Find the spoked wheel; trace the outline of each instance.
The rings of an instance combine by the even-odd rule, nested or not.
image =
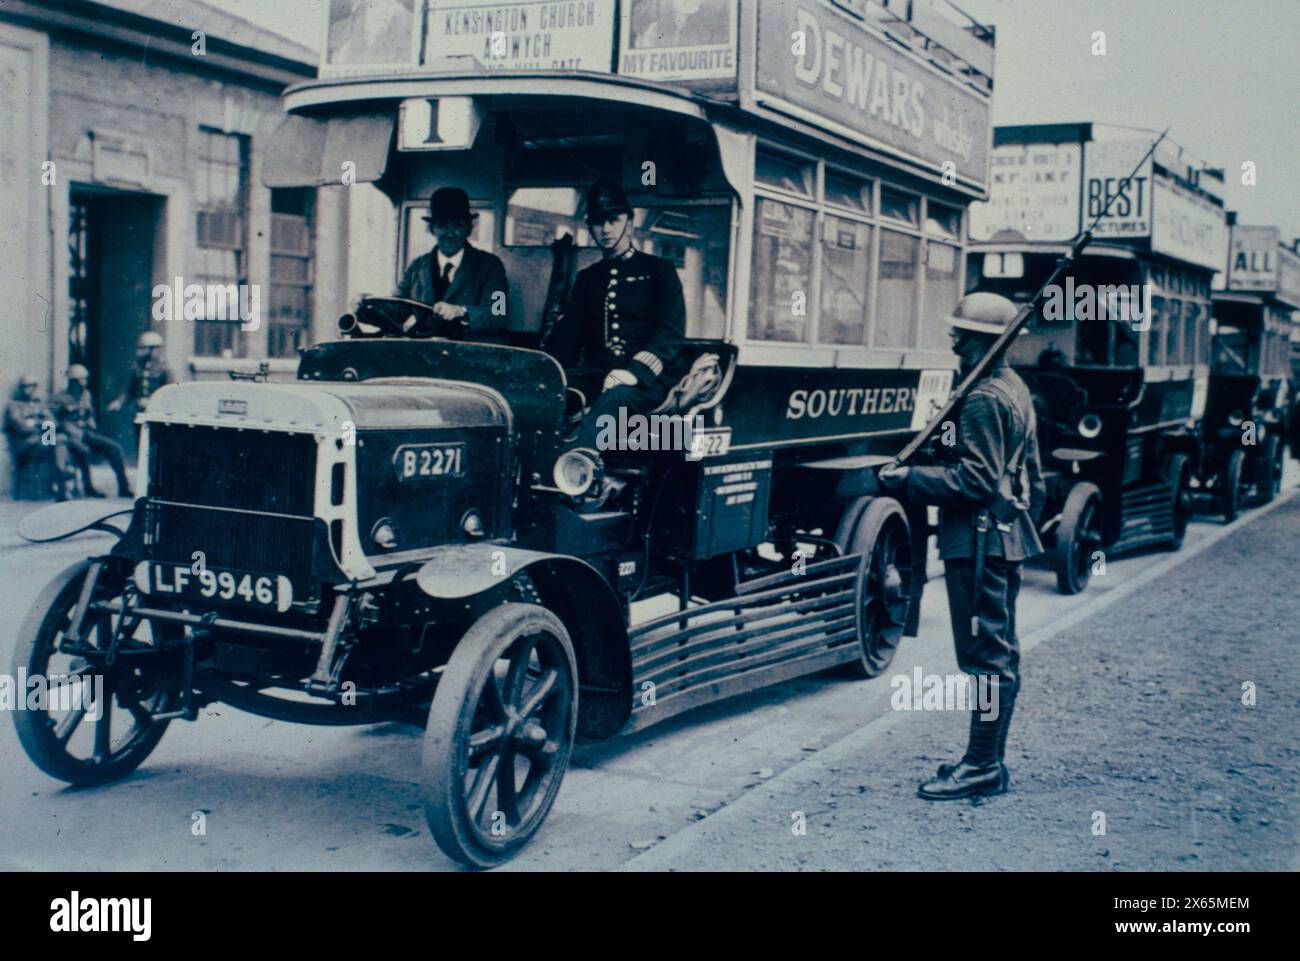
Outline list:
[[[1238,517],[1244,499],[1243,482],[1245,451],[1238,449],[1231,454],[1225,467],[1221,483],[1221,494],[1224,518],[1229,524]]]
[[[576,660],[569,634],[560,619],[537,605],[508,604],[495,608],[475,622],[458,643],[442,675],[430,709],[423,759],[425,817],[440,848],[451,858],[472,867],[489,868],[508,861],[537,833],[551,808],[567,768],[576,731],[578,682]]]
[[[1088,585],[1092,570],[1093,554],[1102,542],[1101,519],[1101,493],[1093,483],[1081,482],[1072,487],[1063,508],[1051,561],[1057,577],[1058,590],[1063,594],[1072,595],[1082,592]]]
[[[1172,531],[1168,549],[1175,551],[1181,549],[1193,514],[1194,504],[1191,488],[1191,469],[1189,457],[1184,454],[1175,454],[1169,457],[1165,467],[1165,477],[1170,483]]]
[[[1270,435],[1266,440],[1257,460],[1255,491],[1255,497],[1260,504],[1266,504],[1272,501],[1281,490],[1282,476],[1284,465],[1284,450],[1277,435]]]
[[[891,498],[875,498],[863,511],[846,546],[846,553],[861,553],[864,559],[859,569],[857,614],[858,656],[845,665],[845,670],[854,677],[875,678],[887,669],[900,646],[906,619],[914,569],[908,522],[901,506]]]
[[[82,561],[66,569],[43,591],[21,627],[13,661],[13,677],[43,678],[46,696],[13,713],[19,739],[28,755],[48,775],[82,787],[118,780],[138,767],[159,743],[169,721],[155,719],[153,715],[172,710],[179,696],[175,683],[173,650],[160,650],[165,637],[148,623],[106,614],[88,615],[81,643],[75,646],[70,636],[73,618],[91,562]],[[110,640],[117,629],[121,631],[114,658],[109,662]],[[113,590],[101,585],[95,597],[111,596]]]

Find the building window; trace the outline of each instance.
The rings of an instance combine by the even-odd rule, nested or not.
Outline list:
[[[195,320],[195,353],[200,356],[247,356],[247,341],[239,336],[238,296],[234,297],[235,317],[231,317],[229,290],[247,283],[248,163],[248,137],[203,129],[199,135],[199,154],[195,174],[196,208],[196,234],[199,274],[194,280],[209,290],[215,287],[225,288],[227,309],[224,317],[203,317]]]
[[[313,231],[314,191],[300,188],[271,190],[271,285],[268,316],[268,357],[294,357],[298,346],[306,346],[310,335],[312,316],[313,266],[311,252]]]
[[[759,198],[754,216],[753,257],[749,337],[762,340],[805,343],[809,340],[809,317],[813,308],[811,293],[812,287],[815,214],[812,210],[768,198]]]

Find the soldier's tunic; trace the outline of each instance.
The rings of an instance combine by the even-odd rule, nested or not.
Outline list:
[[[649,413],[661,404],[679,375],[678,358],[685,334],[685,304],[681,284],[672,262],[633,249],[621,257],[603,260],[581,271],[575,281],[569,305],[544,346],[566,369],[569,385],[581,389],[591,408],[582,432],[584,446],[593,446],[596,418],[625,406],[630,413]],[[636,385],[616,387],[602,393],[603,380],[614,369],[626,369],[638,379]]]
[[[907,476],[906,497],[942,508],[939,540],[959,665],[967,673],[998,675],[1015,687],[1018,683],[1019,651],[1015,623],[1015,607],[1021,579],[1019,563],[1043,551],[1032,516],[1045,498],[1030,394],[1023,380],[1005,362],[995,368],[971,390],[959,409],[954,464],[914,467]],[[994,526],[986,538],[985,561],[978,598],[974,586],[975,517],[997,500],[1001,494],[1028,493],[1031,511],[1018,511],[1005,533]],[[1017,491],[1017,475],[1022,466],[1029,491]],[[971,637],[971,617],[979,617],[978,636]]]

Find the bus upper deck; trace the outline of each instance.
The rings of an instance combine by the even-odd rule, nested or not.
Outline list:
[[[987,189],[993,52],[991,30],[961,19],[944,3],[807,0],[782,5],[737,0],[468,3],[424,0],[363,4],[329,3],[321,78],[286,91],[288,118],[278,134],[263,177],[272,186],[358,185],[349,196],[348,236],[352,251],[375,251],[370,263],[349,263],[353,291],[384,292],[429,243],[418,217],[434,188],[452,184],[468,191],[477,217],[471,242],[500,256],[509,274],[509,328],[524,340],[539,329],[555,239],[567,233],[577,242],[577,268],[596,260],[580,208],[586,186],[599,177],[617,178],[632,196],[639,246],[675,262],[686,293],[689,337],[728,340],[739,347],[741,364],[854,369],[952,367],[941,319],[961,295],[967,205]]]

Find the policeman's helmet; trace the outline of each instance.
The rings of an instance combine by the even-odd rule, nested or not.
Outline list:
[[[88,370],[83,364],[71,364],[67,371],[67,377],[69,381],[89,381],[90,375]]]
[[[963,297],[954,310],[945,320],[950,326],[964,330],[995,336],[1000,334],[1010,326],[1018,312],[1016,305],[1009,299],[1001,295],[989,292],[973,292]]]
[[[632,216],[632,209],[627,197],[620,185],[608,178],[601,178],[592,184],[588,192],[586,218],[589,223],[604,223],[620,215]]]
[[[138,337],[137,344],[137,348],[157,348],[162,347],[164,342],[162,337],[157,332],[151,331],[145,331]]]

